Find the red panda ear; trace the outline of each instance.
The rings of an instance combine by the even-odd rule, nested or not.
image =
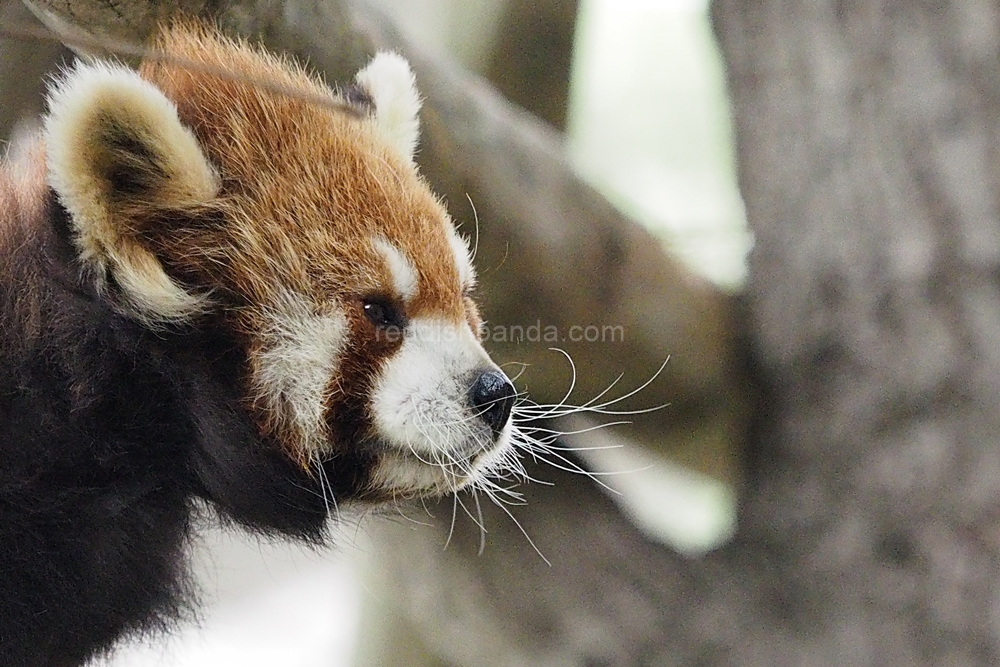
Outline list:
[[[421,106],[420,96],[416,88],[414,76],[407,61],[399,55],[388,52],[381,52],[375,56],[371,62],[356,75],[356,81],[367,91],[374,101],[376,125],[387,141],[407,160],[412,162],[418,140],[419,128],[418,112]]]
[[[219,189],[219,178],[192,133],[180,122],[175,106],[157,88],[140,78],[136,72],[122,66],[100,63],[79,65],[51,86],[48,97],[49,111],[44,123],[49,181],[72,220],[76,245],[82,262],[96,275],[102,287],[111,275],[123,292],[130,313],[150,323],[187,319],[205,307],[204,298],[186,291],[169,277],[156,257],[139,243],[135,233],[138,219],[157,210],[189,208],[213,200]]]

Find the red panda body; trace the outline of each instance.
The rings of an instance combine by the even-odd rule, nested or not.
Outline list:
[[[80,65],[53,86],[43,139],[27,161],[0,172],[0,599],[0,665],[79,665],[123,635],[170,618],[185,599],[184,549],[193,501],[206,500],[224,516],[250,529],[315,541],[323,539],[331,507],[448,492],[513,466],[510,441],[513,388],[477,342],[478,313],[468,295],[474,280],[466,246],[412,164],[419,103],[407,65],[396,56],[379,55],[351,87],[337,93],[285,62],[189,23],[165,29],[158,44],[163,57],[134,72],[113,64]]]

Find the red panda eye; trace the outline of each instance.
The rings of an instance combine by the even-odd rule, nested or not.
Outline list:
[[[381,328],[392,327],[403,328],[406,324],[406,318],[393,304],[387,301],[378,299],[369,299],[363,301],[363,310],[366,317],[374,326]]]

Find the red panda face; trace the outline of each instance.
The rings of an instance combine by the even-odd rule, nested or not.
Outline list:
[[[359,74],[353,87],[337,94],[294,65],[194,26],[180,24],[162,33],[158,47],[183,65],[148,62],[137,73],[111,64],[79,65],[51,93],[46,133],[50,182],[70,216],[80,262],[120,311],[150,326],[215,326],[227,331],[245,359],[239,390],[262,439],[308,468],[324,461],[365,461],[352,494],[371,499],[451,491],[509,463],[513,386],[481,347],[477,335],[479,316],[469,294],[475,280],[467,246],[413,164],[419,101],[407,63],[397,56],[381,53]]]

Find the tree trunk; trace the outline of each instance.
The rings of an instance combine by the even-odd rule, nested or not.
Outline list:
[[[1000,15],[994,2],[905,3],[716,1],[714,20],[729,68],[743,193],[755,239],[748,294],[758,361],[773,385],[766,431],[761,433],[757,489],[747,500],[742,541],[769,545],[793,631],[791,648],[817,664],[995,664],[1000,657],[1000,599],[997,519],[1000,500],[1000,346],[998,179]]]

